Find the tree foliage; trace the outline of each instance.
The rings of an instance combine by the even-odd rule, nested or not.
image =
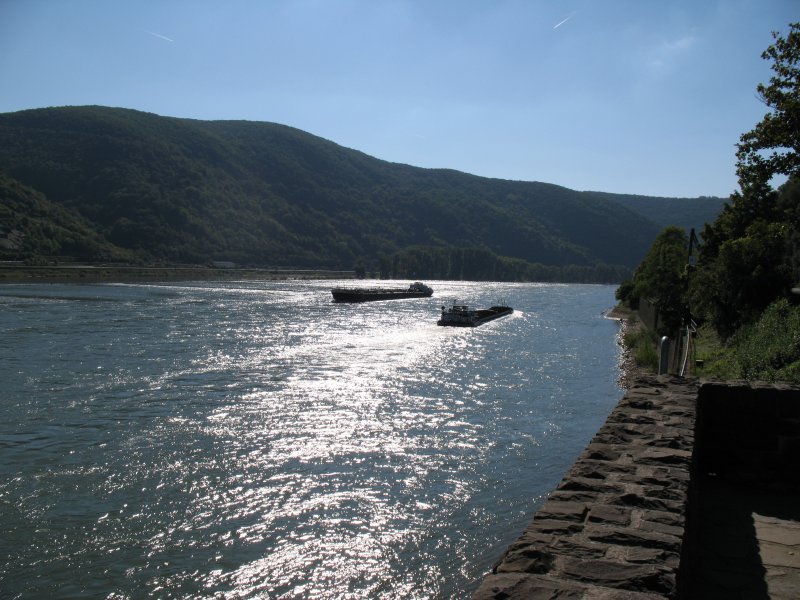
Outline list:
[[[760,202],[756,202],[747,194],[736,194],[718,219],[704,231],[698,268],[692,280],[691,291],[693,311],[710,319],[717,331],[726,339],[742,326],[752,322],[776,299],[788,296],[797,276],[798,206],[800,199],[800,181],[794,178],[778,190],[763,195]]]
[[[777,174],[789,176],[800,173],[800,23],[791,23],[787,36],[783,37],[777,32],[773,32],[774,43],[761,54],[763,59],[772,61],[771,67],[773,74],[768,85],[762,83],[757,86],[758,95],[770,110],[754,129],[741,136],[737,153],[737,171],[743,193],[749,194],[751,188],[758,188],[768,183]]]
[[[99,235],[85,222],[62,207],[52,204],[39,193],[0,173],[0,243],[0,258],[8,260],[33,260],[43,255],[68,257],[80,259],[99,259],[114,261],[130,261],[134,259],[132,254],[108,242]]]
[[[664,229],[657,237],[644,259],[635,271],[632,280],[623,283],[617,291],[617,298],[636,308],[642,298],[648,299],[658,307],[661,333],[671,335],[679,328],[686,314],[687,293],[686,284],[686,275],[688,236],[684,230],[678,227],[671,226]]]
[[[768,306],[780,298],[790,298],[790,291],[800,276],[798,243],[800,236],[800,96],[800,24],[793,23],[786,38],[774,33],[775,42],[761,56],[772,63],[773,76],[768,85],[761,84],[757,87],[759,95],[771,110],[752,130],[742,135],[737,152],[737,170],[740,190],[733,194],[715,221],[704,228],[697,269],[691,281],[692,311],[709,320],[724,339],[728,338],[738,329],[755,321]],[[775,175],[784,175],[789,178],[778,190],[769,184]]]

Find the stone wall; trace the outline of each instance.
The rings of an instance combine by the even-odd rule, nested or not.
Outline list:
[[[553,598],[597,598],[641,600],[678,595],[678,569],[684,549],[683,540],[686,523],[698,388],[698,382],[663,378],[645,378],[631,388],[518,540],[514,542],[474,595],[474,599]]]
[[[705,589],[724,589],[737,577],[726,574],[721,588],[699,571],[701,548],[708,548],[708,530],[701,545],[697,494],[709,477],[747,483],[747,491],[768,487],[797,490],[800,477],[800,388],[746,383],[717,383],[663,376],[641,378],[628,392],[518,540],[512,544],[472,597],[477,600],[566,598],[635,600],[693,597],[700,579]],[[800,549],[800,539],[791,539],[778,563],[782,570],[773,578],[792,593],[800,592],[800,569],[794,569],[795,546]],[[769,564],[761,559],[756,579],[769,572]],[[791,524],[799,517],[797,509],[788,514]],[[789,505],[794,507],[797,496],[789,496]]]
[[[656,305],[646,298],[640,298],[639,305],[637,312],[641,321],[644,325],[646,327],[651,330],[655,330],[658,328],[659,318],[658,309]]]

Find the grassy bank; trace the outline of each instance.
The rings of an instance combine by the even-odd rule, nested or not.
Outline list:
[[[703,361],[703,366],[697,370],[698,375],[711,377],[771,381],[785,381],[800,383],[800,307],[782,299],[770,305],[756,322],[740,329],[728,340],[723,342],[710,327],[704,327],[699,331],[696,346],[697,358]]]
[[[690,366],[690,374],[705,378],[758,380],[772,382],[781,381],[800,383],[800,307],[784,299],[772,304],[755,323],[742,328],[727,340],[723,340],[709,324],[700,327],[694,339],[694,364]],[[647,372],[655,372],[658,367],[658,335],[642,326],[635,314],[631,313],[621,339],[625,352],[634,368]]]
[[[626,389],[643,374],[650,371],[646,365],[645,352],[646,344],[642,343],[646,337],[647,331],[643,326],[636,312],[622,305],[618,305],[606,314],[607,317],[618,320],[621,326],[618,340],[622,347],[622,355],[620,363],[620,386]]]
[[[630,350],[633,360],[637,367],[648,372],[656,372],[658,368],[658,362],[659,358],[657,349],[658,337],[654,331],[649,330],[642,326],[632,328],[623,335],[623,344]]]

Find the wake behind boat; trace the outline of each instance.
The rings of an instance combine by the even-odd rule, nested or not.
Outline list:
[[[434,293],[432,288],[420,282],[414,282],[407,288],[358,288],[336,287],[331,290],[334,302],[360,302],[395,299],[430,297]]]
[[[513,308],[506,306],[494,306],[484,309],[471,309],[465,305],[454,305],[449,308],[442,307],[442,311],[441,318],[437,321],[437,325],[444,326],[475,327],[490,321],[513,313]]]

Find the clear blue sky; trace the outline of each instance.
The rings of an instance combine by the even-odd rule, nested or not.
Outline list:
[[[728,195],[736,189],[735,144],[767,111],[754,92],[757,84],[770,78],[769,63],[759,58],[775,29],[786,34],[789,22],[800,20],[800,0],[206,0],[0,0],[0,113],[49,106],[98,104],[131,108],[175,117],[269,121],[290,125],[382,159],[424,167],[451,168],[483,176],[553,183],[574,189],[667,196]]]

